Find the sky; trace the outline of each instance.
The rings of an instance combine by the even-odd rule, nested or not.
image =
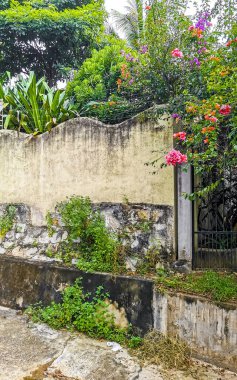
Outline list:
[[[105,5],[108,12],[112,9],[117,9],[115,10],[122,11],[123,13],[124,7],[127,3],[127,0],[105,0]],[[190,8],[188,12],[186,13],[191,14],[192,14],[194,8],[192,6],[192,1],[190,1]],[[209,0],[209,3],[212,4],[214,3],[214,0]]]
[[[127,0],[105,0],[105,4],[108,11],[112,10],[110,9],[115,9],[119,11],[123,11],[124,4],[125,6],[127,2]]]

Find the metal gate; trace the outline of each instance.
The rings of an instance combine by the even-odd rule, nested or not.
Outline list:
[[[194,237],[193,264],[195,269],[204,269],[237,270],[237,168],[226,169],[218,187],[206,196],[199,199],[194,202]],[[194,178],[194,190],[198,191],[219,180],[217,171],[213,170],[212,173],[208,173],[201,178],[203,179]]]

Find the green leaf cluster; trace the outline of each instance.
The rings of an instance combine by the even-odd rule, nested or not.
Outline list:
[[[17,130],[32,134],[44,133],[44,132],[49,131],[56,125],[76,116],[77,114],[73,105],[67,97],[65,91],[50,88],[44,78],[37,81],[36,76],[32,71],[28,77],[20,76],[12,89],[10,84],[6,85],[0,84],[0,98],[3,99],[6,117],[5,119],[4,128]],[[9,75],[9,82],[11,82],[11,78]]]
[[[1,72],[9,71],[14,75],[23,72],[35,71],[37,78],[44,76],[49,80],[50,84],[54,84],[63,77],[61,70],[62,67],[72,68],[80,66],[83,61],[91,54],[91,50],[97,46],[97,41],[104,29],[104,22],[105,12],[101,2],[94,2],[85,6],[74,9],[65,9],[61,11],[52,6],[45,8],[35,8],[31,3],[27,2],[22,5],[15,1],[11,8],[0,11],[0,35],[1,37],[0,54],[2,58],[1,63]]]

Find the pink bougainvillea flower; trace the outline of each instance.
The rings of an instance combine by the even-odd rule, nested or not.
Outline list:
[[[196,26],[192,25],[190,26],[189,26],[188,30],[191,31],[195,29],[195,27]]]
[[[177,48],[175,49],[171,52],[172,57],[177,58],[182,58],[183,57],[183,53]]]
[[[227,47],[229,47],[232,43],[237,42],[237,36],[235,39],[231,40],[229,40],[226,44]]]
[[[227,114],[228,116],[231,112],[231,106],[229,105],[222,105],[220,108],[219,113],[226,116]]]
[[[174,132],[173,137],[178,139],[182,141],[186,140],[186,132],[182,132],[184,131],[176,133],[175,134]]]
[[[218,119],[216,117],[212,116],[209,118],[209,122],[210,120],[213,124],[214,123],[218,122]]]
[[[174,149],[172,149],[165,157],[167,165],[177,166],[175,165],[185,163],[187,162],[187,155],[183,154],[179,151]]]
[[[151,11],[151,6],[148,5],[144,8],[149,11],[150,9]]]
[[[205,115],[205,117],[204,115],[205,120],[212,121],[210,122],[215,123],[219,120],[214,116]]]

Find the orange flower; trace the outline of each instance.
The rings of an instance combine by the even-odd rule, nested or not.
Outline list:
[[[192,36],[195,37],[201,38],[204,36],[202,35],[203,31],[201,29],[197,28],[193,29],[193,31]]]
[[[211,126],[207,127],[202,128],[202,129],[201,133],[205,134],[206,133],[211,132],[215,130],[215,127]]]
[[[229,73],[229,71],[227,70],[225,71],[221,71],[220,74],[222,77],[228,75]]]
[[[209,59],[213,61],[220,61],[220,58],[219,57],[211,56]]]
[[[204,140],[204,143],[207,144],[209,143],[209,139],[208,138]]]
[[[186,108],[186,111],[189,113],[196,113],[197,111],[194,106],[190,106]]]
[[[112,106],[116,104],[116,102],[114,101],[109,101],[109,106]]]
[[[122,82],[123,81],[119,78],[117,81],[118,86],[121,86]]]
[[[219,110],[221,106],[219,105],[221,104],[215,104],[215,108],[218,110]]]

